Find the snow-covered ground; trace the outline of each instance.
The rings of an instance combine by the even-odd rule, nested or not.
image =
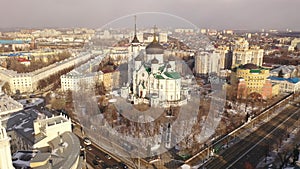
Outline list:
[[[278,151],[274,150],[268,154],[270,155],[267,159],[263,158],[259,164],[258,164],[256,168],[266,168],[266,167],[270,168],[274,168],[274,165],[278,164],[278,153],[282,152],[285,148],[287,145],[291,144],[295,144],[294,141],[295,136],[299,131],[300,130],[299,128],[295,128],[291,133],[289,138],[284,140],[281,145]],[[300,166],[300,154],[298,159],[299,159],[296,163],[299,168]],[[288,166],[283,169],[295,169],[295,167]],[[277,165],[276,167],[278,167]]]

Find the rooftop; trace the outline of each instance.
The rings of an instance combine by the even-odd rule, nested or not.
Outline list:
[[[240,66],[240,68],[245,69],[258,69],[260,68],[256,65],[251,63],[250,63]]]
[[[164,72],[165,75],[170,78],[175,79],[180,79],[181,77],[179,73],[177,72]]]
[[[19,111],[23,109],[23,105],[13,99],[7,95],[3,93],[0,92],[0,116],[5,116],[17,111]]]
[[[49,168],[50,162],[51,159],[52,163],[52,168],[72,168],[78,159],[80,154],[80,144],[79,140],[73,133],[69,132],[65,132],[59,136],[56,137],[52,140],[48,142],[49,144],[50,151],[19,151],[15,153],[13,157],[14,161],[13,162],[14,166],[23,167],[31,167],[37,169],[45,169]]]
[[[285,78],[273,76],[271,76],[267,79],[278,81],[287,81],[291,83],[295,84],[299,82],[300,82],[300,78],[295,77],[293,78]]]
[[[30,41],[16,40],[0,40],[0,44],[19,44],[30,43]]]

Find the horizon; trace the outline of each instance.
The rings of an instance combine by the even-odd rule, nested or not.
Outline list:
[[[274,30],[285,30],[300,31],[300,24],[297,20],[298,6],[300,5],[300,1],[293,0],[289,1],[277,0],[266,0],[262,1],[254,0],[250,1],[244,0],[216,0],[212,2],[208,0],[203,0],[199,1],[193,0],[182,1],[178,0],[168,0],[160,1],[156,0],[149,2],[145,1],[141,2],[137,0],[127,1],[123,1],[115,0],[102,2],[95,0],[80,1],[78,0],[43,0],[42,2],[38,0],[30,0],[24,1],[18,0],[14,1],[4,0],[3,5],[4,7],[0,12],[3,17],[0,18],[0,29],[17,28],[74,28],[83,27],[96,29],[104,26],[112,21],[117,20],[125,16],[131,16],[135,14],[140,14],[147,13],[152,15],[159,12],[162,16],[171,15],[184,19],[197,26],[197,28],[204,28],[220,30]],[[157,20],[157,25],[167,24],[158,17],[154,16],[152,19]],[[138,20],[139,25],[147,24],[147,21],[142,20]]]

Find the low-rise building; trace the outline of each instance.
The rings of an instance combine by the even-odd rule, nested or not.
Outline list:
[[[270,71],[270,76],[280,76],[284,78],[292,78],[298,76],[299,72],[299,68],[295,67],[297,66],[289,65],[283,65],[281,66],[280,66]]]
[[[29,115],[27,112],[19,112],[10,117],[7,121],[7,129],[9,134],[12,138],[11,145],[13,154],[13,166],[17,168],[32,168],[41,169],[56,168],[77,169],[81,168],[80,147],[80,142],[76,135],[73,134],[71,128],[71,119],[63,115],[49,117],[41,117],[42,114],[31,108]]]
[[[22,50],[29,49],[30,47],[30,41],[16,40],[0,40],[0,49],[2,49],[4,51],[13,51]]]
[[[267,79],[269,79],[274,83],[279,84],[279,88],[280,92],[293,93],[294,93],[300,90],[300,79],[298,77],[288,78],[279,77],[273,76],[271,76]]]
[[[48,77],[60,71],[71,67],[76,65],[76,64],[84,62],[92,58],[93,56],[89,53],[83,53],[79,55],[78,55],[50,65],[41,69],[36,70],[32,72],[26,73],[19,73],[15,71],[12,70],[0,69],[0,79],[9,83],[11,90],[14,93],[18,93],[33,92],[37,90],[38,84],[39,81]]]
[[[9,96],[3,93],[2,91],[2,87],[4,83],[0,83],[0,118],[7,118],[13,113],[19,111],[23,109],[23,105],[20,103],[16,101]]]
[[[265,99],[271,98],[273,95],[277,95],[276,89],[279,87],[275,85],[273,85],[271,81],[267,79],[269,76],[269,70],[257,66],[253,64],[249,63],[249,64],[242,65],[234,69],[231,74],[231,84],[237,86],[237,98],[240,99],[252,98]]]
[[[78,91],[81,89],[93,89],[95,86],[97,82],[102,82],[103,80],[103,74],[102,70],[97,72],[93,71],[101,61],[103,57],[99,55],[93,59],[92,59],[88,62],[74,69],[68,73],[60,77],[61,81],[61,89],[64,91],[70,90],[74,91]]]

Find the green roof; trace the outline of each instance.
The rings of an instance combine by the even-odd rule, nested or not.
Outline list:
[[[168,77],[173,79],[177,79],[181,78],[180,74],[176,72],[164,72],[164,74]]]
[[[146,66],[144,66],[146,70],[148,73],[148,75],[151,71],[151,68]]]
[[[166,66],[161,66],[160,68],[159,66],[159,71],[162,72],[165,67]]]
[[[259,69],[252,69],[251,68],[250,73],[261,73],[261,70]]]
[[[154,77],[157,79],[163,79],[165,78],[161,75],[155,75]]]

